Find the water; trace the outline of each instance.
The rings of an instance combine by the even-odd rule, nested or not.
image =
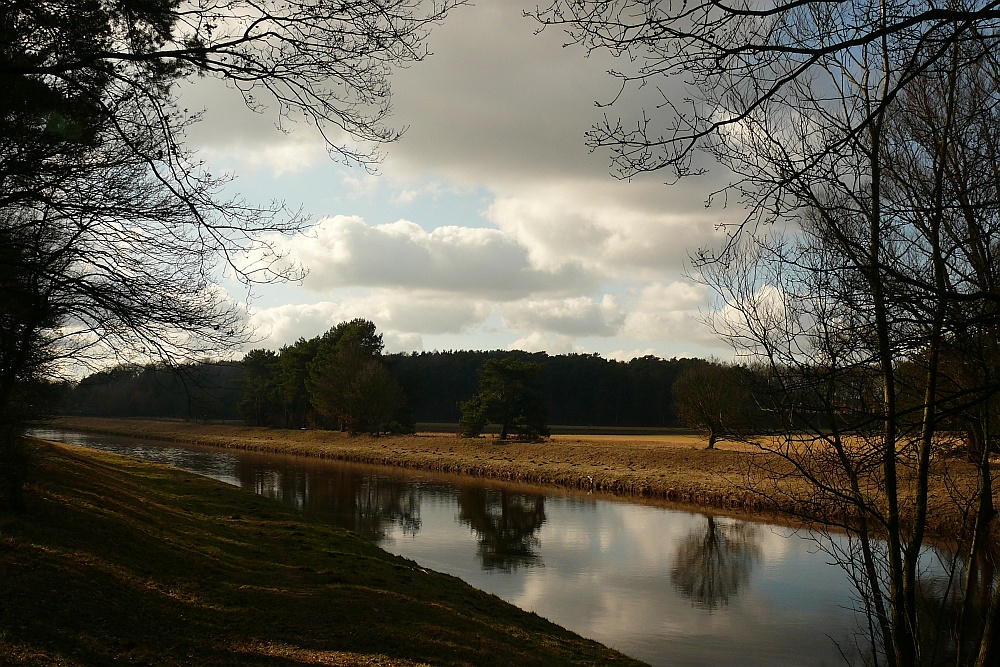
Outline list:
[[[393,469],[59,431],[38,431],[38,436],[177,466],[279,500],[357,532],[388,550],[432,569],[449,573],[578,633],[658,666],[787,666],[844,664],[836,642],[846,649],[856,628],[851,588],[842,570],[831,565],[810,534],[770,525],[574,493]]]

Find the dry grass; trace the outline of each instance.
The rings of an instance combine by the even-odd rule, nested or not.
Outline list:
[[[798,476],[787,461],[745,443],[720,442],[715,450],[707,450],[705,438],[694,435],[559,435],[539,443],[499,442],[490,438],[463,439],[451,434],[435,433],[375,438],[318,430],[285,430],[229,425],[207,425],[174,421],[63,418],[56,425],[65,428],[249,450],[283,453],[467,475],[515,482],[552,485],[741,512],[781,515],[815,515],[816,509],[808,504],[816,498],[811,487]],[[938,476],[932,481],[929,525],[933,531],[946,535],[963,519],[953,496],[955,488],[967,493],[975,487],[975,470],[957,458],[940,463]]]
[[[721,443],[716,451],[705,450],[705,441],[697,436],[557,436],[539,443],[498,442],[490,438],[468,439],[441,433],[373,438],[319,430],[286,430],[228,425],[208,425],[171,421],[62,418],[55,425],[64,428],[240,449],[322,457],[347,461],[404,467],[511,481],[544,484],[703,505],[739,508],[758,508],[747,486],[748,464],[753,455],[744,445]]]

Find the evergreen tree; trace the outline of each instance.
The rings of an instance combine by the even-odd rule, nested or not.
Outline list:
[[[535,383],[537,377],[543,368],[542,364],[531,362],[511,356],[503,358],[486,360],[479,371],[479,393],[462,405],[462,422],[463,434],[470,438],[479,435],[487,423],[496,423],[500,429],[498,438],[505,441],[513,432],[521,439],[535,439],[549,435],[545,407]]]

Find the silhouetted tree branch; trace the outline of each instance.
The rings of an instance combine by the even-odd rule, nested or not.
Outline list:
[[[385,124],[390,110],[389,76],[393,69],[426,56],[422,43],[430,27],[461,1],[379,0],[264,0],[159,0],[108,2],[97,0],[6,0],[0,4],[0,233],[12,243],[12,277],[0,284],[5,355],[0,373],[20,386],[37,373],[72,373],[117,362],[184,362],[239,347],[250,339],[245,309],[216,284],[224,271],[248,286],[302,275],[275,251],[273,235],[300,230],[308,221],[278,202],[258,206],[221,195],[227,180],[211,175],[184,144],[184,132],[199,116],[179,107],[174,90],[180,80],[196,76],[223,79],[256,112],[271,108],[280,122],[304,120],[317,130],[333,156],[372,168],[381,145],[400,136]],[[0,419],[13,421],[15,389],[0,392]],[[6,437],[0,447],[15,448]]]

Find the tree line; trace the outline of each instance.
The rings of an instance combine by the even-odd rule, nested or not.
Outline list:
[[[687,428],[704,434],[709,449],[724,440],[756,443],[791,431],[862,434],[872,421],[872,406],[883,390],[873,368],[859,368],[838,378],[836,391],[817,393],[816,381],[831,372],[825,366],[799,367],[793,383],[791,369],[778,377],[770,367],[688,358],[667,360],[649,355],[625,362],[605,359],[597,354],[552,355],[519,351],[445,351],[384,354],[382,338],[371,321],[357,319],[336,325],[323,335],[282,347],[279,351],[254,349],[240,361],[209,361],[177,367],[122,365],[90,375],[79,382],[47,385],[47,400],[67,414],[116,417],[142,417],[236,421],[276,428],[322,428],[371,433],[412,431],[416,423],[457,424],[463,435],[478,436],[492,423],[500,436],[546,436],[549,426]],[[982,446],[996,453],[998,442],[982,443],[982,426],[958,399],[942,406],[941,428],[949,433],[955,448],[977,461]],[[913,388],[922,371],[919,362],[901,362],[897,375],[907,380],[897,399],[913,420],[919,415],[922,398]],[[949,376],[961,377],[963,363],[953,359]]]
[[[406,431],[416,422],[456,424],[463,418],[463,405],[482,393],[482,369],[512,364],[534,369],[530,382],[545,415],[541,423],[601,427],[682,427],[694,423],[682,414],[673,395],[675,382],[688,370],[708,363],[697,359],[664,359],[648,355],[627,361],[607,360],[596,354],[553,355],[518,351],[444,351],[383,354],[382,338],[370,321],[358,319],[337,325],[323,335],[299,340],[276,351],[255,349],[238,362],[202,362],[173,367],[160,364],[123,365],[89,375],[77,383],[58,384],[63,412],[68,414],[121,417],[164,417],[195,420],[244,420],[247,424],[283,428],[341,428],[358,432]]]

